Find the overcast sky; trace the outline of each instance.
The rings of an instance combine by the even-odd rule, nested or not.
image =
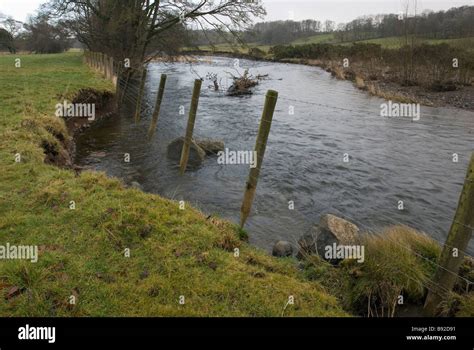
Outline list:
[[[331,19],[338,23],[347,22],[359,16],[369,14],[392,13],[397,13],[401,11],[402,5],[406,0],[262,0],[267,10],[267,16],[265,20],[280,20],[292,19],[296,20],[309,19],[315,19],[320,20]],[[0,0],[0,12],[12,16],[16,19],[21,21],[25,21],[28,14],[33,14],[40,4],[46,0]],[[474,5],[474,0],[418,0],[418,13],[426,9],[436,10],[443,10],[464,5]]]

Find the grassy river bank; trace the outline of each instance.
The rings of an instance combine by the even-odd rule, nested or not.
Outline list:
[[[434,272],[433,263],[439,257],[440,247],[428,237],[405,227],[391,228],[389,234],[393,240],[366,237],[366,258],[363,264],[342,263],[337,268],[313,256],[300,263],[294,258],[276,259],[245,243],[242,232],[234,224],[215,218],[211,218],[187,205],[182,211],[177,202],[126,187],[121,180],[93,171],[75,172],[67,161],[55,162],[58,158],[69,159],[74,146],[74,141],[63,120],[54,115],[55,105],[65,99],[73,100],[83,88],[109,93],[113,90],[113,86],[83,64],[81,52],[54,55],[0,56],[0,245],[35,245],[39,247],[37,262],[21,260],[0,260],[0,316],[282,316],[339,316],[364,315],[367,309],[372,315],[395,314],[394,300],[402,293],[410,306],[420,306]],[[461,282],[445,308],[447,314],[471,317],[474,313],[473,293],[461,295]],[[472,264],[467,260],[462,274],[472,279]],[[294,304],[287,305],[290,296],[294,296]],[[409,248],[403,250],[394,240]]]

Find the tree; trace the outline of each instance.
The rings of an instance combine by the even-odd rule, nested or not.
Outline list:
[[[335,30],[335,26],[336,26],[335,22],[330,20],[326,20],[324,23],[325,28],[325,32],[333,32]]]
[[[184,28],[210,28],[223,33],[229,33],[238,38],[238,31],[251,23],[253,16],[261,16],[265,14],[263,7],[257,2],[225,0],[184,0],[180,1],[138,0],[52,0],[47,7],[52,14],[63,17],[80,41],[91,51],[100,51],[120,61],[128,58],[133,66],[139,66],[162,52],[164,47],[156,47],[153,43],[159,41],[164,42],[172,29],[181,24]]]
[[[0,13],[0,50],[5,50],[6,49],[12,53],[16,53],[17,46],[15,40],[19,35],[20,31],[22,27],[22,23],[13,19],[12,17],[8,16],[8,17]]]
[[[0,51],[4,50],[8,50],[11,53],[16,53],[16,49],[13,42],[13,38],[11,34],[6,30],[2,28],[0,28]]]
[[[50,19],[48,15],[40,12],[36,17],[30,17],[27,24],[24,25],[27,32],[25,36],[26,43],[28,50],[37,53],[58,53],[67,50],[71,46],[70,34],[64,24],[60,22],[56,23],[50,22]]]

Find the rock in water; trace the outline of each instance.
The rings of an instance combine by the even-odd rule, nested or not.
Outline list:
[[[188,167],[193,168],[199,167],[202,163],[205,157],[206,153],[194,140],[192,140],[190,146],[189,156],[188,161]],[[184,137],[179,137],[170,143],[167,148],[167,157],[172,160],[177,162],[179,164],[184,143]]]
[[[278,241],[273,247],[272,254],[273,256],[280,257],[287,257],[292,255],[293,253],[293,248],[291,244],[289,242],[285,241]]]
[[[204,150],[207,155],[214,155],[221,151],[224,151],[225,147],[224,142],[220,140],[205,139],[201,139],[199,140],[195,140],[196,144]]]
[[[323,258],[325,257],[325,252],[326,246],[331,246],[335,243],[338,245],[357,245],[359,229],[355,224],[331,214],[321,216],[318,231],[317,242],[317,250],[319,255]]]

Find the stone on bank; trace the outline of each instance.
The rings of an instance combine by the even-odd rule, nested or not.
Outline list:
[[[318,254],[321,258],[335,262],[333,259],[326,259],[326,247],[341,246],[349,246],[356,245],[359,240],[359,228],[354,224],[346,220],[331,214],[325,214],[320,218],[319,225],[312,228],[310,232],[302,236],[298,241],[299,249],[297,257],[301,259],[309,255]]]
[[[278,241],[273,247],[272,251],[272,255],[278,257],[287,257],[292,255],[293,253],[293,249],[292,244],[286,241]]]

